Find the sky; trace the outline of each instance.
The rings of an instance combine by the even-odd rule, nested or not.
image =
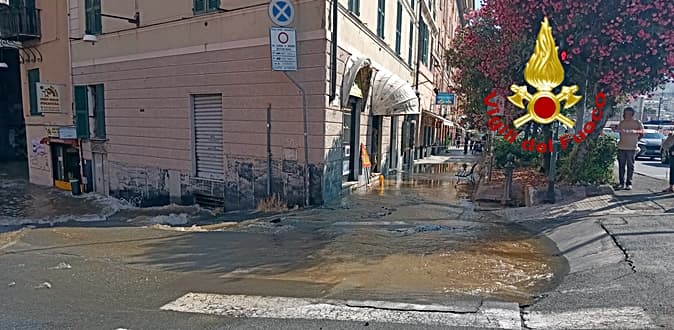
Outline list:
[[[480,7],[481,0],[474,0],[475,9],[479,9],[481,6]]]

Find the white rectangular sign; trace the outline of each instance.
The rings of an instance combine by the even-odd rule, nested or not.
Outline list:
[[[296,32],[294,28],[288,28],[272,27],[270,31],[271,58],[272,62],[272,71],[297,71],[297,57],[296,36]]]

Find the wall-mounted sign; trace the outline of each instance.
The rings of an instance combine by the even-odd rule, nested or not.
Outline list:
[[[296,36],[296,32],[294,28],[286,28],[272,27],[270,31],[270,43],[271,47],[272,69],[274,71],[297,71],[297,57]]]
[[[58,113],[62,112],[62,107],[63,101],[62,97],[64,88],[64,85],[37,83],[38,109],[39,113]]]
[[[436,95],[436,104],[445,104],[454,105],[455,96],[456,95],[451,93],[445,92],[438,92]]]
[[[58,130],[58,137],[61,139],[77,139],[77,135],[76,128],[74,127],[60,127]]]
[[[58,138],[59,136],[59,128],[57,127],[47,127],[46,129],[48,138],[49,137]]]

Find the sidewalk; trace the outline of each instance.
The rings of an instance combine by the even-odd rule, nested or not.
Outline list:
[[[536,324],[535,315],[578,309],[613,311],[614,315],[607,315],[606,321],[619,317],[635,320],[640,318],[660,327],[674,328],[674,303],[670,300],[674,295],[674,281],[671,276],[674,269],[674,216],[674,194],[663,194],[659,192],[667,186],[667,182],[635,173],[633,191],[620,190],[610,194],[587,198],[565,204],[541,205],[533,207],[500,210],[491,212],[498,214],[550,239],[568,263],[568,273],[556,289],[543,295],[532,305],[523,309],[525,322],[544,328],[564,328],[566,316],[560,314],[557,323]]]

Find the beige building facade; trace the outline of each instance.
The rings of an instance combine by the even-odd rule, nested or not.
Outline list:
[[[82,180],[79,142],[74,134],[73,117],[71,103],[71,78],[69,54],[68,11],[68,0],[15,0],[9,2],[9,6],[0,6],[1,25],[0,38],[4,41],[0,45],[4,52],[12,49],[20,64],[19,70],[22,112],[25,130],[26,156],[28,163],[29,176],[32,183],[71,190],[70,180]],[[23,139],[25,136],[17,136],[14,140]],[[10,66],[8,70],[17,69]]]
[[[298,70],[287,72],[273,71],[271,50],[269,0],[238,0],[207,1],[163,0],[133,0],[99,1],[69,0],[69,31],[71,39],[74,104],[78,135],[82,142],[84,171],[90,190],[121,198],[143,206],[171,203],[193,203],[223,205],[227,210],[252,208],[269,194],[278,194],[290,205],[321,204],[341,195],[344,188],[365,183],[378,172],[387,175],[400,170],[419,127],[409,124],[419,121],[423,106],[433,98],[433,83],[415,93],[419,6],[428,5],[415,1],[339,1],[335,24],[331,0],[290,0],[295,14],[290,26],[296,30]],[[423,74],[432,80],[432,69],[422,68]],[[333,46],[336,25],[337,44]]]

